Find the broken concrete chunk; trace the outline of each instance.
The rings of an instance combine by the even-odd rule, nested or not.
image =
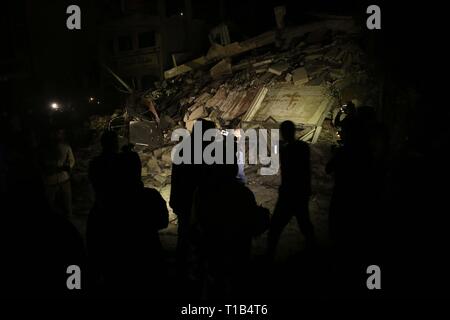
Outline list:
[[[269,67],[268,72],[272,73],[279,76],[283,74],[289,67],[290,66],[286,63],[282,62],[280,63],[274,64]]]
[[[269,64],[274,60],[272,59],[267,59],[265,60],[253,63],[253,67],[257,68],[258,67]]]
[[[218,44],[214,44],[209,50],[206,56],[207,59],[210,60],[218,59],[226,57],[230,57],[243,51],[246,51],[245,48],[242,48],[241,44],[237,42],[233,42],[233,43],[223,46]]]
[[[187,119],[185,119],[186,123],[187,121],[191,121],[207,116],[208,114],[208,113],[203,106],[199,106],[188,115]]]
[[[326,79],[327,75],[327,72],[323,72],[315,77],[311,80],[306,83],[307,86],[318,86],[322,84],[323,84]]]
[[[345,88],[349,86],[353,83],[352,79],[351,79],[347,77],[346,78],[340,79],[334,82],[334,88],[338,90],[343,90]]]
[[[323,55],[321,54],[309,54],[311,55],[307,55],[305,58],[305,61],[309,61],[316,60],[320,58],[323,58]]]
[[[159,123],[161,131],[162,130],[166,130],[171,128],[175,126],[176,124],[176,123],[170,116],[163,114],[160,118],[160,123]]]
[[[163,148],[160,148],[153,150],[153,156],[158,159],[160,159],[162,155],[164,149]]]
[[[194,125],[196,120],[189,120],[185,122],[185,126],[188,131],[191,132],[192,132],[193,128]]]
[[[170,177],[171,175],[171,170],[167,169],[164,169],[160,174],[160,176],[165,177]]]
[[[344,77],[345,76],[345,72],[341,69],[330,69],[330,71],[329,73],[332,79],[340,79]]]
[[[148,161],[147,164],[148,172],[153,175],[154,174],[159,174],[161,171],[161,169],[156,158],[155,157],[151,157]]]
[[[161,186],[165,184],[166,182],[167,177],[166,176],[156,175],[152,177],[161,185]]]
[[[304,84],[308,82],[309,81],[307,72],[305,68],[303,67],[302,67],[294,70],[292,74],[294,84]]]
[[[171,165],[172,161],[171,156],[171,150],[169,147],[162,155],[161,159],[165,166]]]
[[[232,74],[231,64],[229,59],[223,59],[215,65],[210,69],[210,74],[213,79],[217,79],[221,77],[221,76],[228,75]]]
[[[285,81],[287,82],[291,82],[292,80],[292,74],[291,73],[287,73],[285,77]]]

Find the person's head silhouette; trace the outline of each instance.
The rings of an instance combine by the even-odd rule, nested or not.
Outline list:
[[[295,139],[295,133],[296,129],[295,125],[292,121],[288,120],[285,121],[280,124],[280,129],[281,135],[283,140],[287,142],[294,141]]]
[[[104,153],[117,153],[119,148],[118,141],[118,137],[116,132],[110,130],[106,130],[102,135],[101,140],[101,145]]]

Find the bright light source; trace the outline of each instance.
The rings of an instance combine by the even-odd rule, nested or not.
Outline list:
[[[59,105],[58,103],[53,103],[52,102],[51,107],[53,110],[58,110],[60,106]]]
[[[183,16],[183,12],[180,12],[180,16]]]
[[[94,97],[90,97],[89,100],[91,102],[95,100],[95,98]]]

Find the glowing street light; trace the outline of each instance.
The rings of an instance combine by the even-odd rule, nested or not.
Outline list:
[[[50,104],[52,105],[50,105],[53,110],[58,110],[60,107],[58,103],[54,102],[52,103]]]

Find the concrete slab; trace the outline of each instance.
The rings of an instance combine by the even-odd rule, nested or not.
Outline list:
[[[308,74],[305,68],[303,67],[302,67],[294,70],[292,73],[294,83],[299,85],[307,83],[309,81]]]
[[[280,83],[270,88],[262,101],[257,108],[251,108],[242,120],[247,121],[263,122],[270,117],[280,122],[288,119],[299,125],[320,126],[323,120],[323,116],[330,108],[334,104],[334,100],[326,94],[326,88],[319,86],[302,86],[285,83]]]

